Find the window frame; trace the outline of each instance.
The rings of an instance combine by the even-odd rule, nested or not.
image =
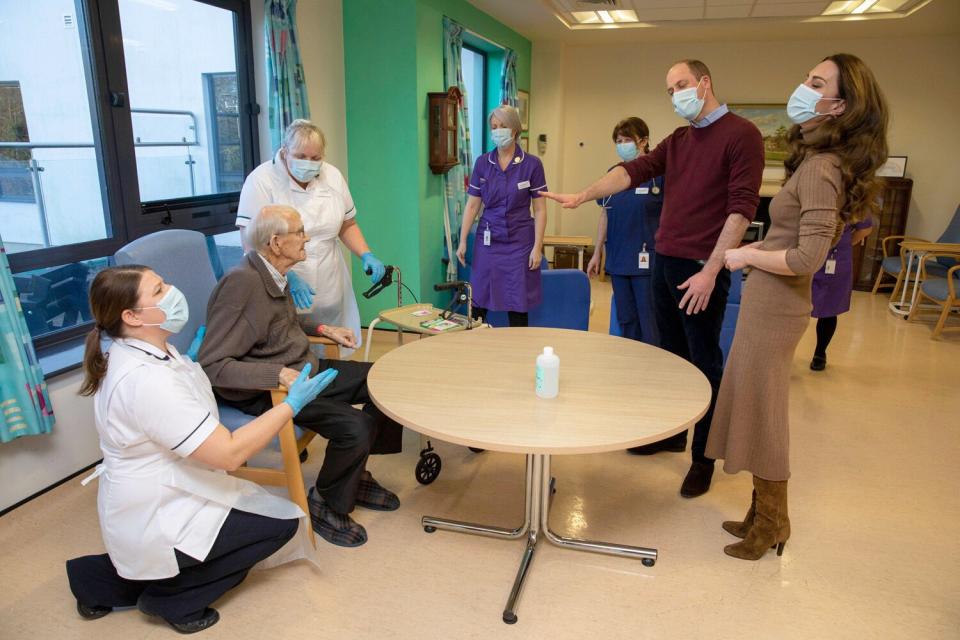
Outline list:
[[[99,169],[102,173],[101,194],[109,237],[85,242],[7,254],[13,274],[112,256],[119,249],[135,239],[160,230],[176,228],[200,231],[208,236],[235,230],[235,218],[239,201],[239,191],[146,202],[141,202],[121,28],[119,0],[74,0],[83,63],[89,67],[85,76],[93,130],[93,144]],[[240,137],[244,177],[260,163],[258,120],[260,108],[256,101],[251,9],[248,0],[193,0],[234,13],[234,36],[239,104]],[[34,338],[34,345],[39,349],[67,342],[88,331],[93,323],[87,322]]]
[[[481,153],[484,153],[485,146],[482,142],[488,139],[489,133],[489,124],[486,117],[486,110],[488,103],[488,90],[490,59],[489,52],[482,49],[471,43],[464,41],[461,46],[472,53],[481,57],[483,61],[483,70],[481,82],[482,92],[481,91],[480,101],[484,108],[484,112],[480,114],[480,121],[482,124],[482,130],[478,132],[479,136]],[[471,138],[477,135],[471,130]]]

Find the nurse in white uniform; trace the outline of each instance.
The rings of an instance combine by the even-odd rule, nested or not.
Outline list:
[[[337,243],[338,237],[350,251],[361,259],[364,271],[370,274],[371,282],[376,283],[384,276],[385,266],[371,251],[356,220],[356,209],[346,181],[338,168],[323,160],[325,153],[325,138],[321,130],[310,121],[299,119],[292,122],[285,131],[283,144],[273,159],[258,166],[245,180],[240,196],[236,225],[243,230],[265,205],[280,204],[292,206],[299,212],[310,240],[306,247],[307,259],[295,266],[288,276],[294,301],[300,310],[309,310],[311,323],[345,327],[352,330],[360,347],[360,319],[349,270]],[[245,252],[252,249],[244,236],[243,243]]]
[[[98,512],[106,554],[78,557],[65,563],[79,614],[88,620],[103,617],[116,607],[137,607],[146,614],[159,616],[181,633],[199,632],[218,622],[219,614],[208,606],[244,579],[252,566],[274,554],[296,535],[303,512],[289,500],[270,494],[257,485],[225,474],[223,470],[234,470],[267,445],[287,422],[334,379],[334,368],[310,380],[308,367],[290,387],[286,401],[232,433],[220,424],[211,387],[201,368],[166,341],[187,322],[188,311],[184,295],[145,266],[110,267],[97,275],[90,288],[90,306],[97,325],[87,338],[84,360],[85,380],[80,393],[94,396],[96,425],[104,460],[92,477],[99,477]],[[106,354],[100,352],[103,339],[113,340]]]

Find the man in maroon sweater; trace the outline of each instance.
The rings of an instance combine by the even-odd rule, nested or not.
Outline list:
[[[656,176],[665,176],[665,199],[656,238],[656,253],[653,261],[652,282],[656,320],[663,348],[692,362],[709,379],[712,389],[711,407],[695,427],[692,448],[692,464],[681,486],[681,496],[692,498],[709,491],[714,463],[704,453],[723,366],[719,339],[730,283],[730,272],[724,268],[724,252],[739,245],[746,228],[756,213],[764,160],[762,135],[752,123],[734,114],[714,96],[709,68],[699,60],[683,60],[671,67],[666,78],[667,89],[677,114],[689,121],[689,125],[677,129],[648,154],[619,165],[589,187],[576,194],[541,193],[569,208],[638,186]],[[666,440],[630,450],[633,454],[646,455],[662,451],[684,451],[688,434],[684,432]]]

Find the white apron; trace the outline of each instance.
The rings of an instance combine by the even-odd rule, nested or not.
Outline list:
[[[95,397],[95,416],[104,458],[93,474],[81,482],[86,484],[99,476],[98,509],[102,536],[108,554],[121,577],[138,580],[159,580],[179,574],[174,548],[202,561],[207,556],[231,508],[273,518],[301,520],[298,534],[283,548],[258,566],[272,566],[303,557],[317,564],[311,540],[312,528],[308,518],[297,505],[251,482],[234,477],[184,457],[195,450],[220,423],[210,384],[198,364],[180,356],[171,345],[170,356],[139,340],[114,341],[108,352],[108,373]]]

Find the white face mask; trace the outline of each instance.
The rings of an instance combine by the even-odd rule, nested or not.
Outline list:
[[[508,147],[514,139],[513,131],[508,128],[501,127],[496,129],[491,129],[491,138],[498,148],[503,149]]]
[[[165,320],[161,323],[144,323],[143,326],[159,326],[160,328],[175,334],[179,332],[185,325],[189,318],[189,309],[187,301],[182,292],[171,284],[166,294],[159,300],[155,306],[145,307],[141,307],[140,310],[152,309],[157,308],[164,312],[165,316]]]
[[[288,158],[288,166],[291,174],[297,180],[304,183],[309,182],[318,176],[321,170],[322,165],[322,161],[314,161],[305,159],[293,158]]]
[[[705,98],[699,98],[698,93],[699,87],[702,79],[693,87],[674,92],[671,99],[676,113],[681,117],[689,121],[695,120],[704,108]]]
[[[826,114],[816,112],[816,106],[821,100],[839,101],[843,99],[837,98],[824,98],[822,94],[811,88],[805,84],[800,84],[789,98],[786,109],[789,118],[796,124],[801,124],[821,115]]]

